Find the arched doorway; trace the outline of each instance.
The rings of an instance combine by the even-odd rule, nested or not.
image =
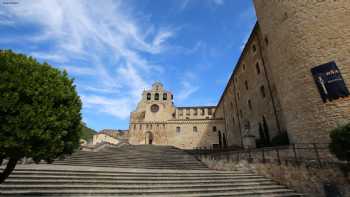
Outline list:
[[[152,132],[148,131],[145,133],[145,144],[152,144],[153,142],[153,136]]]

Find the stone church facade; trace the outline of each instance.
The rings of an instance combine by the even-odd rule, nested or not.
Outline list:
[[[184,149],[191,149],[199,147],[213,147],[224,146],[226,142],[224,123],[223,118],[217,118],[214,116],[216,108],[215,106],[176,107],[173,102],[173,94],[165,89],[161,83],[157,82],[152,85],[152,90],[146,90],[143,92],[141,100],[138,104],[136,110],[131,113],[129,128],[129,144],[142,144],[171,145]]]

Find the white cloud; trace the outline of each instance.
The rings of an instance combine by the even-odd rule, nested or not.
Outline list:
[[[223,5],[224,3],[224,1],[222,0],[212,0],[213,3],[217,5]]]
[[[178,95],[177,98],[179,101],[183,101],[188,98],[188,97],[194,93],[199,90],[199,86],[197,85],[196,85],[195,81],[197,80],[197,76],[194,73],[190,72],[186,72],[183,76],[183,80],[181,82],[181,88],[177,95]]]
[[[35,1],[21,1],[18,5],[6,7],[2,13],[8,14],[11,23],[30,24],[33,28],[37,28],[39,33],[33,33],[19,37],[10,37],[0,38],[0,42],[26,42],[34,44],[50,43],[50,49],[30,51],[30,54],[39,59],[53,61],[57,63],[65,63],[62,67],[67,69],[69,73],[90,77],[96,84],[83,86],[79,89],[92,93],[83,98],[84,106],[97,109],[101,112],[108,113],[117,117],[124,118],[129,115],[130,106],[135,105],[143,89],[150,84],[143,74],[156,74],[162,71],[162,66],[155,64],[144,57],[144,53],[152,55],[163,53],[167,49],[168,40],[174,36],[172,29],[160,27],[157,29],[133,16],[134,10],[123,1],[117,1],[107,0],[94,3],[82,0],[37,0]],[[71,60],[82,60],[92,66],[86,67],[74,63],[70,65]],[[108,98],[100,97],[99,93],[112,93],[112,91],[119,93]],[[77,83],[78,87],[83,84]]]

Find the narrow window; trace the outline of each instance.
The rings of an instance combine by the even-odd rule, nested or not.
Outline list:
[[[134,130],[136,130],[136,124],[134,124]]]
[[[257,45],[253,44],[252,49],[252,50],[255,54],[256,50],[256,46]]]
[[[176,127],[176,133],[180,133],[181,132],[181,128],[180,127]]]
[[[141,131],[142,129],[142,125],[140,123],[139,128]]]
[[[216,132],[217,130],[216,126],[213,126],[213,132]]]
[[[150,124],[150,129],[152,129],[152,124]]]
[[[171,100],[173,100],[173,94],[171,94]]]
[[[151,93],[147,93],[147,100],[151,100]]]
[[[167,93],[163,93],[163,100],[167,100]]]
[[[155,100],[159,100],[159,93],[155,93]]]
[[[198,131],[196,126],[193,127],[193,132],[197,132]]]
[[[182,109],[179,109],[179,116],[183,116],[183,112]]]
[[[250,110],[252,110],[252,107],[251,100],[248,100],[248,105]]]
[[[256,68],[257,74],[260,74],[260,69],[259,62],[256,63]]]
[[[268,37],[266,35],[265,37],[264,41],[265,39],[265,44],[268,45],[269,43]]]
[[[245,80],[245,87],[247,91],[248,89],[248,82],[249,81]]]
[[[240,95],[238,91],[237,93],[237,95],[238,101],[240,99]]]
[[[186,110],[186,115],[190,115],[190,109],[188,107]]]
[[[263,85],[260,87],[260,91],[263,98],[267,97],[266,96],[265,91],[265,89]]]
[[[205,109],[203,107],[201,110],[201,115],[205,115]]]
[[[198,114],[198,109],[196,107],[194,110],[194,116],[197,116]]]
[[[212,115],[212,109],[210,108],[208,108],[208,115]]]
[[[243,70],[244,71],[246,67],[244,63],[242,66]]]

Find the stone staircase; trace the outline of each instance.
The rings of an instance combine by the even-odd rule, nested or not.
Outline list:
[[[217,171],[206,168],[206,166],[184,151],[168,146],[155,146],[146,145],[142,146],[125,146],[117,148],[108,148],[99,152],[87,152],[83,151],[73,154],[71,158],[61,161],[57,161],[53,164],[38,164],[18,165],[16,169],[4,183],[0,185],[0,196],[97,196],[140,196],[149,196],[158,197],[163,196],[180,197],[248,196],[246,197],[267,196],[284,197],[301,196],[293,191],[270,180],[264,177],[240,170],[234,171]]]

